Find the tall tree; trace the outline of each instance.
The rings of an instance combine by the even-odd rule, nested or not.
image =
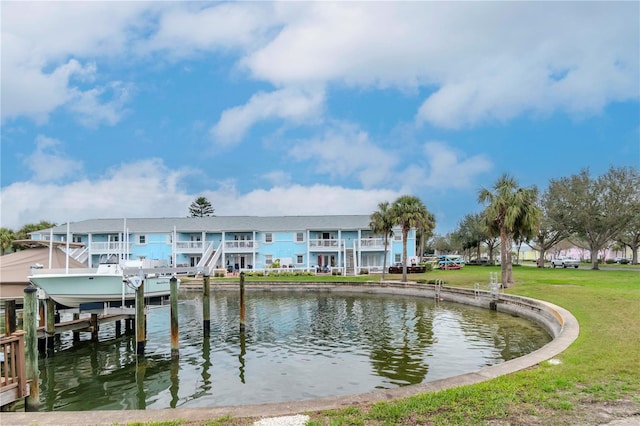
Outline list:
[[[425,230],[433,230],[435,227],[435,218],[427,209],[421,200],[414,196],[405,195],[398,198],[391,207],[394,223],[400,226],[402,231],[403,257],[403,276],[402,281],[407,283],[407,240],[409,231],[413,228],[419,228]]]
[[[554,198],[549,196],[549,192],[547,189],[539,200],[539,205],[541,212],[541,218],[537,233],[533,237],[527,244],[535,250],[539,251],[539,257],[537,262],[538,268],[544,268],[545,256],[546,252],[552,248],[561,241],[568,237],[568,233],[562,227],[558,227],[551,218],[556,215],[561,207]]]
[[[626,167],[616,168],[612,167],[604,174],[592,180],[588,169],[584,169],[578,174],[556,180],[551,180],[549,187],[549,196],[554,198],[559,207],[552,218],[557,226],[574,235],[585,243],[591,254],[592,269],[598,269],[598,253],[611,242],[619,238],[623,230],[627,229],[632,224],[632,220],[640,214],[640,176],[637,169]]]
[[[630,222],[629,226],[622,231],[618,238],[618,241],[631,249],[632,255],[632,264],[638,264],[638,249],[640,245],[640,213]]]
[[[15,235],[13,231],[7,228],[2,227],[0,230],[0,255],[4,255],[7,250],[11,247],[15,239]]]
[[[478,199],[480,203],[486,204],[484,213],[490,234],[500,234],[501,264],[501,277],[503,286],[509,287],[513,282],[511,249],[514,239],[532,236],[536,230],[540,219],[540,210],[536,203],[537,197],[537,188],[520,188],[515,179],[507,174],[503,174],[496,182],[493,187],[493,191],[484,188],[479,191]]]
[[[458,242],[463,250],[467,250],[476,249],[476,257],[478,262],[480,261],[481,253],[481,246],[486,236],[482,222],[481,214],[467,214],[458,225],[458,227],[454,234],[454,237]],[[471,260],[471,255],[469,252],[469,260]]]
[[[384,252],[382,276],[381,278],[384,282],[385,277],[386,265],[389,239],[393,234],[394,220],[389,202],[382,202],[378,204],[378,209],[370,215],[370,228],[373,233],[383,235]]]
[[[29,234],[36,231],[52,228],[57,224],[42,220],[38,223],[34,224],[26,224],[22,226],[19,230],[15,232],[15,240],[29,239]]]
[[[192,202],[189,208],[190,216],[193,217],[197,217],[214,216],[214,212],[215,210],[210,202],[206,198],[201,196]]]

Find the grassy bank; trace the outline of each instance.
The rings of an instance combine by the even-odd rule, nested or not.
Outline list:
[[[629,416],[640,412],[640,288],[640,275],[637,271],[589,270],[559,270],[522,267],[514,271],[517,284],[506,292],[549,301],[566,308],[574,314],[580,323],[580,337],[569,349],[557,357],[561,364],[546,362],[536,368],[498,378],[481,384],[451,389],[437,393],[425,394],[406,399],[327,413],[314,413],[311,425],[330,425],[363,424],[367,425],[416,424],[524,424],[528,425],[599,424],[620,416]],[[487,283],[490,271],[498,271],[498,268],[468,267],[458,271],[435,271],[424,275],[430,279],[441,278],[450,286],[473,286],[474,282]]]

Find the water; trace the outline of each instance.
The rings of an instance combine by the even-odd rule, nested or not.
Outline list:
[[[523,319],[489,310],[419,298],[361,294],[248,292],[246,299],[246,332],[239,333],[239,300],[237,292],[215,292],[211,297],[211,329],[209,338],[203,341],[202,324],[202,302],[199,294],[182,294],[179,305],[180,337],[179,359],[172,359],[170,349],[170,312],[168,306],[152,308],[148,315],[148,331],[145,357],[135,355],[135,336],[127,335],[114,340],[114,323],[102,325],[99,342],[72,342],[71,333],[63,334],[56,342],[56,354],[40,360],[41,406],[42,411],[152,409],[221,406],[277,402],[361,393],[430,381],[470,372],[530,353],[550,341],[550,337],[542,328]]]

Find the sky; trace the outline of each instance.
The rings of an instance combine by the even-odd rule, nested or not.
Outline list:
[[[419,197],[436,218],[436,233],[452,232],[465,215],[483,210],[477,199],[480,188],[490,188],[503,173],[511,174],[522,187],[547,188],[550,179],[564,178],[588,168],[595,177],[614,167],[640,167],[640,2],[140,2],[59,2],[1,1],[1,161],[0,226],[13,229],[43,220],[59,224],[96,218],[186,217],[190,203],[202,195],[212,203],[216,215],[281,215],[372,214],[380,203],[408,194]]]

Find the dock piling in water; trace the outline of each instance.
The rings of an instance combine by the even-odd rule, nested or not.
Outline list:
[[[136,290],[135,302],[136,318],[136,355],[144,355],[146,338],[146,322],[145,313],[144,292],[145,280],[142,279],[139,286]]]
[[[178,357],[179,353],[179,332],[178,309],[177,279],[174,275],[170,280],[170,310],[171,322],[170,326],[171,332],[171,357]]]
[[[204,337],[208,337],[210,333],[210,276],[206,273],[203,278],[203,331]]]
[[[245,276],[244,272],[241,272],[240,275],[240,331],[243,332],[245,331],[245,291],[244,284]]]
[[[30,412],[38,411],[39,407],[39,380],[38,357],[38,343],[36,318],[38,307],[37,291],[36,287],[31,284],[24,289],[23,326],[25,333],[25,358],[27,379],[31,381],[29,394],[25,400],[25,411]]]

